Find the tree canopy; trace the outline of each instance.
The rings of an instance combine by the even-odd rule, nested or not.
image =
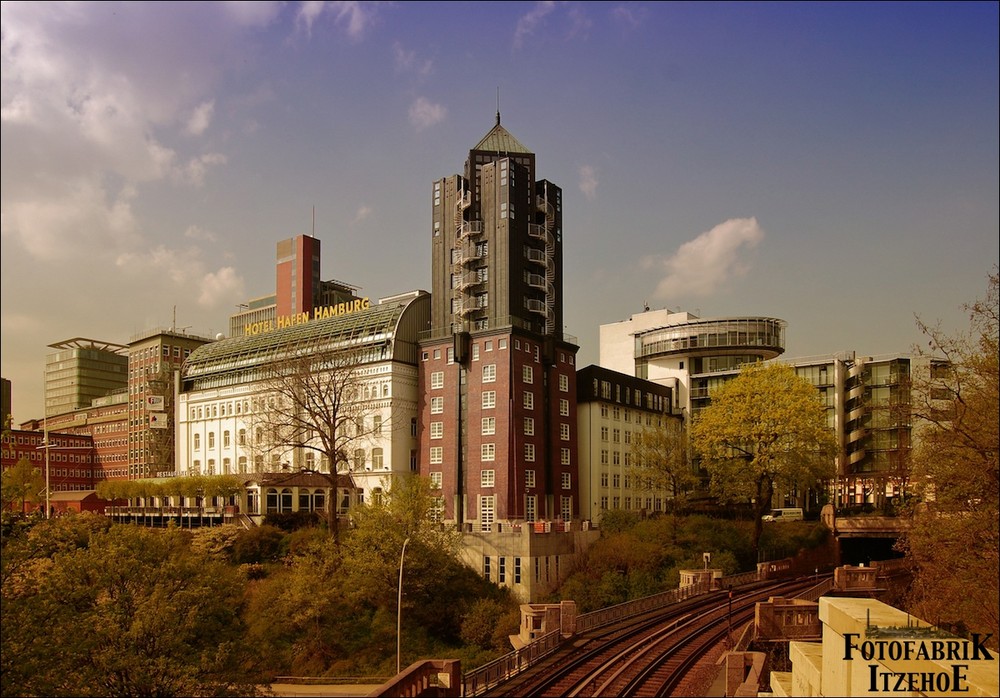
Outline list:
[[[755,520],[754,550],[757,550],[762,530],[762,517],[772,508],[772,500],[778,488],[788,491],[795,487],[814,486],[820,479],[832,477],[834,473],[835,438],[828,425],[825,409],[815,388],[786,364],[747,364],[737,376],[711,394],[711,404],[696,416],[692,429],[693,446],[709,476],[712,491],[723,500],[752,503]]]
[[[916,508],[910,531],[902,546],[917,570],[910,601],[915,614],[980,633],[993,632],[992,646],[1000,635],[1000,477],[998,458],[1000,419],[1000,373],[998,275],[994,267],[985,298],[965,306],[969,317],[969,329],[952,335],[918,320],[918,325],[929,341],[918,353],[929,361],[926,370],[914,377],[914,410],[917,444],[913,455],[914,481],[925,502]]]

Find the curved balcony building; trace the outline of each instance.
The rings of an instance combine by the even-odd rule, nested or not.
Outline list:
[[[674,388],[674,411],[690,411],[692,400],[698,398],[696,385],[703,385],[706,375],[737,371],[742,364],[776,358],[784,352],[786,321],[769,317],[738,317],[700,318],[690,313],[665,310],[647,310],[632,316],[626,321],[600,326],[600,362],[603,366]]]

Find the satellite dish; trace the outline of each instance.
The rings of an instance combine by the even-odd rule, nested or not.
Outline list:
[[[217,333],[215,337],[216,341],[224,339],[224,334],[222,333]]]

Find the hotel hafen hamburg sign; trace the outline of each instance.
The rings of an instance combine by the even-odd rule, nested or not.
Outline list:
[[[366,298],[359,298],[329,306],[315,308],[312,314],[304,312],[286,316],[280,316],[275,319],[244,324],[244,335],[256,335],[307,323],[314,320],[322,320],[367,309],[370,307],[370,300]]]
[[[872,693],[905,693],[909,694],[948,693],[964,693],[969,691],[968,672],[972,661],[996,661],[996,657],[985,646],[993,634],[973,634],[971,640],[955,638],[891,636],[869,634],[863,641],[861,633],[844,633],[844,660],[867,662],[867,690]],[[932,671],[887,671],[884,661],[900,662],[921,661],[941,663],[945,668]]]

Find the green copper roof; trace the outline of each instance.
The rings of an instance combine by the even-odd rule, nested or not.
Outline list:
[[[504,153],[526,153],[530,154],[532,152],[522,144],[511,134],[504,128],[500,124],[498,115],[497,123],[493,128],[473,149],[482,151]]]

